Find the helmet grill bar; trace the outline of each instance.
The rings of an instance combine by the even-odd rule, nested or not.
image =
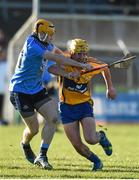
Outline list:
[[[36,26],[36,32],[38,36],[38,30],[40,25],[43,25],[43,23],[38,23]]]

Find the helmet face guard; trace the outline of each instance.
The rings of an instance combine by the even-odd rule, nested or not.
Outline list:
[[[43,32],[39,33],[38,32],[38,37],[40,41],[45,42],[47,41],[48,34],[46,33],[41,33]]]
[[[55,34],[55,27],[51,22],[44,19],[38,19],[35,24],[33,32],[35,32],[40,39],[41,41],[45,41],[47,37],[47,36],[51,36]],[[38,36],[40,36],[39,33],[44,33],[45,35],[46,36],[42,39]]]

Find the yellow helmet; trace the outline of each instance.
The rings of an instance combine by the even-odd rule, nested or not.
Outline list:
[[[33,33],[34,32],[37,34],[41,32],[43,32],[47,34],[47,35],[51,35],[55,34],[55,26],[54,26],[52,22],[51,24],[51,22],[44,19],[38,19],[35,24],[34,27]]]
[[[69,53],[75,54],[73,53],[87,52],[88,52],[89,48],[87,41],[82,39],[75,39],[68,41],[68,42],[67,46],[69,51],[71,52]]]

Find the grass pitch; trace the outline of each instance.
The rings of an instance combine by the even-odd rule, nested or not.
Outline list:
[[[139,179],[139,124],[135,125],[106,125],[107,130],[107,134],[111,140],[113,144],[113,155],[109,157],[105,155],[100,145],[89,146],[95,153],[99,155],[103,162],[104,166],[103,171],[93,172],[91,170],[91,163],[86,159],[77,154],[71,145],[63,132],[63,128],[61,126],[59,132],[56,132],[48,153],[49,158],[49,162],[53,165],[54,169],[50,171],[41,169],[40,168],[30,164],[24,159],[20,146],[20,142],[24,126],[10,126],[4,127],[0,126],[0,178],[25,178],[23,179],[32,178],[41,178],[45,179],[54,178],[72,178],[82,178],[86,179],[89,178],[93,179],[97,178],[114,179]],[[33,140],[31,145],[36,153],[39,151],[40,137],[39,133]]]

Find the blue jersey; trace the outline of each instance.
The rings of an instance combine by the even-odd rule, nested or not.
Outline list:
[[[45,61],[43,58],[44,52],[46,51],[51,52],[49,51],[53,51],[54,47],[52,44],[43,45],[35,36],[31,35],[27,38],[27,39],[19,56],[17,64],[15,70],[15,72],[11,80],[9,88],[10,91],[19,92],[27,94],[34,94],[40,91],[44,88],[42,85],[42,74],[43,72],[42,67],[45,62]]]

